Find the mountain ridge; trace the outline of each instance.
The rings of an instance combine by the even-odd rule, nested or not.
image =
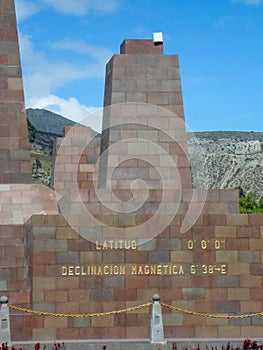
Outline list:
[[[79,123],[74,121],[60,115],[52,112],[45,109],[36,109],[30,108],[26,109],[26,113],[28,122],[28,126],[29,138],[31,141],[31,147],[42,150],[45,154],[52,154],[53,146],[54,142],[57,137],[64,137],[64,127],[71,127],[77,125],[82,125]],[[91,129],[92,138],[98,134],[95,130]]]
[[[202,132],[191,132],[187,134],[188,140],[188,148],[192,174],[193,188],[239,188],[242,193],[246,194],[253,192],[258,197],[263,196],[263,132],[225,131],[206,131]],[[31,128],[29,128],[29,136],[32,136],[32,128],[35,137],[31,137],[31,147],[42,151],[46,154],[52,154],[53,144],[57,137],[63,137],[63,130],[65,126],[72,126],[77,124],[74,121],[49,111],[41,109],[33,109],[31,108],[27,110],[27,117]],[[96,131],[92,130],[92,136],[100,136]],[[204,167],[199,165],[204,163]]]

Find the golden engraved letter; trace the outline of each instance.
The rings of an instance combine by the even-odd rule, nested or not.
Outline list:
[[[66,276],[67,274],[67,267],[66,266],[62,266],[62,274],[61,272],[62,276]]]

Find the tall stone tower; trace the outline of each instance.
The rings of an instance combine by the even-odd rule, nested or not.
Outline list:
[[[0,183],[31,183],[31,172],[29,146],[28,138],[27,123],[24,104],[24,98],[19,50],[15,10],[14,0],[6,0],[0,2]]]
[[[184,112],[181,87],[179,61],[177,55],[163,55],[163,45],[161,41],[156,44],[153,40],[124,40],[120,48],[120,54],[114,55],[107,65],[106,69],[103,128],[101,148],[105,155],[101,159],[99,177],[99,183],[101,187],[107,186],[109,176],[116,165],[116,160],[121,169],[115,172],[111,178],[112,187],[128,186],[124,179],[120,183],[119,177],[129,180],[129,176],[146,180],[150,180],[150,185],[157,186],[158,175],[153,173],[146,163],[152,163],[163,166],[160,160],[161,155],[157,149],[153,150],[153,142],[165,150],[174,159],[180,179],[180,184],[170,177],[172,188],[192,188],[190,165],[188,157],[186,132],[184,118]],[[149,156],[147,162],[141,163],[137,170],[136,175],[134,169],[131,170],[131,163],[123,161],[123,148],[126,148],[128,156],[145,155]],[[126,145],[121,144],[113,150],[111,146],[126,139]],[[137,151],[133,146],[135,142],[140,144]],[[115,152],[119,153],[117,160]]]

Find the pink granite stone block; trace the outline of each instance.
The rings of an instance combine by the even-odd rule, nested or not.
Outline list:
[[[125,39],[122,43],[120,47],[120,53],[125,55],[130,54],[162,54],[163,52],[163,45],[154,45],[154,44],[153,40],[129,40]]]
[[[228,238],[226,241],[227,249],[232,250],[248,250],[249,248],[249,240],[245,238],[241,239],[233,238]]]
[[[252,238],[259,238],[259,227],[253,226],[247,226],[242,227],[242,226],[238,228],[237,232],[237,236],[243,238],[243,237]]]
[[[1,65],[9,63],[8,62],[8,55],[6,54],[0,54],[0,63]]]
[[[261,214],[252,214],[248,215],[248,221],[250,225],[255,226],[263,226],[263,215]]]
[[[168,103],[168,98],[167,93],[159,92],[148,92],[147,95],[147,102],[154,105],[167,105]]]

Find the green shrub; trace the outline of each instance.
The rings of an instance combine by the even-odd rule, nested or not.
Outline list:
[[[261,196],[258,200],[254,193],[250,193],[246,196],[244,196],[239,199],[240,213],[263,213],[263,196]]]

